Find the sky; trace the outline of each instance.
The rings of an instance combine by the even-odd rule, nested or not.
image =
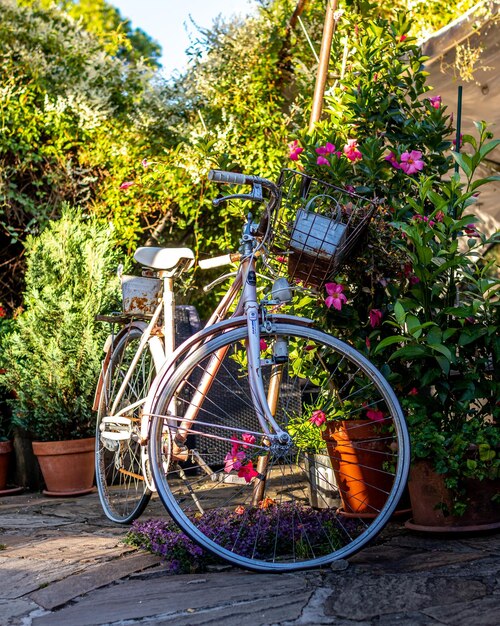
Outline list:
[[[197,31],[190,21],[190,16],[198,26],[206,28],[212,25],[214,18],[220,15],[226,18],[236,15],[245,15],[251,12],[253,4],[252,0],[110,0],[110,4],[116,7],[124,18],[129,18],[133,28],[140,28],[158,42],[162,46],[163,54],[161,61],[163,68],[163,72],[167,77],[176,69],[181,71],[185,68],[187,60],[185,51],[189,46],[189,33],[193,34]]]

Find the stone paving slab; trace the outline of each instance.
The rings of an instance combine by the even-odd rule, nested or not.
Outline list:
[[[346,561],[336,562],[332,568],[314,572],[278,575],[255,574],[222,567],[206,575],[168,576],[157,558],[120,543],[129,528],[110,523],[103,514],[97,494],[77,498],[51,499],[35,494],[21,494],[0,499],[0,543],[8,547],[0,552],[0,624],[8,626],[130,626],[144,624],[178,626],[375,626],[500,626],[500,534],[455,536],[450,539],[407,531],[401,523],[391,523],[374,544]],[[145,511],[142,520],[166,516],[160,502],[156,501]]]
[[[78,562],[70,561],[64,563],[52,561],[45,561],[38,559],[27,559],[5,558],[0,558],[1,600],[20,598],[32,592],[53,582],[81,571],[82,567]]]
[[[351,572],[348,577],[331,579],[331,584],[335,590],[325,603],[325,614],[358,621],[370,621],[378,616],[417,611],[442,604],[446,605],[455,603],[476,600],[485,596],[488,592],[486,585],[479,581],[472,580],[452,579],[448,577],[418,576],[409,577],[397,575],[358,575]]]
[[[137,572],[158,565],[161,561],[159,557],[143,553],[130,555],[115,561],[102,564],[87,569],[83,572],[70,576],[47,587],[30,594],[30,598],[40,606],[50,610],[63,605],[77,597]]]
[[[51,537],[36,541],[31,541],[26,545],[6,550],[2,555],[17,558],[23,558],[62,561],[70,560],[82,563],[119,557],[123,554],[136,550],[132,547],[127,545],[122,542],[123,537],[105,537],[88,534],[68,534],[64,532],[55,537]]]
[[[18,616],[28,615],[38,609],[37,605],[28,599],[10,599],[8,600],[0,600],[0,623],[4,626],[13,626],[16,624],[21,624],[23,619]]]
[[[291,619],[299,615],[302,607],[312,593],[306,587],[306,576],[294,574],[274,575],[232,572],[198,576],[181,575],[149,580],[123,581],[111,587],[95,591],[92,595],[56,612],[33,619],[33,626],[83,626],[119,623],[126,616],[127,620],[138,620],[148,618],[158,618],[162,624],[223,624],[226,615],[233,625],[251,624],[255,626],[272,623],[273,619]],[[273,618],[267,613],[272,608]]]
[[[425,614],[435,619],[441,624],[445,624],[451,626],[498,626],[500,622],[500,596],[491,596],[468,602],[461,602],[448,605],[432,607],[424,610]]]

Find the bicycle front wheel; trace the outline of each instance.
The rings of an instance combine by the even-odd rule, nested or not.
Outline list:
[[[158,338],[153,337],[143,351],[127,383],[122,390],[122,384],[138,348],[143,332],[138,326],[130,325],[115,341],[111,348],[112,353],[105,374],[99,399],[96,432],[96,481],[103,510],[109,519],[118,523],[129,523],[138,517],[144,510],[150,498],[151,493],[143,477],[142,466],[141,424],[140,413],[142,409],[141,401],[146,397],[155,374],[154,349],[161,350]],[[111,409],[116,402],[114,414]]]
[[[409,465],[409,438],[402,413],[394,392],[376,368],[350,346],[318,330],[299,325],[279,324],[261,333],[261,370],[269,408],[280,427],[290,436],[288,442],[274,442],[260,425],[248,376],[245,344],[247,336],[246,328],[231,331],[211,340],[183,361],[152,403],[153,421],[150,444],[150,459],[158,492],[166,508],[183,531],[207,550],[241,567],[262,571],[287,571],[318,567],[353,554],[378,534],[394,511],[406,484]],[[187,433],[188,459],[184,461],[172,454],[173,437]],[[206,386],[206,371],[210,371],[210,384]]]

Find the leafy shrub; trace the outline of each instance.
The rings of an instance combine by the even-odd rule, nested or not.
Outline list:
[[[60,220],[53,222],[38,236],[29,236],[26,243],[27,268],[24,301],[25,310],[13,320],[12,332],[3,338],[1,364],[5,371],[1,385],[14,392],[17,398],[11,401],[14,423],[27,429],[38,440],[60,440],[94,435],[94,426],[91,408],[106,331],[103,325],[94,321],[96,313],[116,308],[117,281],[113,279],[117,263],[112,231],[95,220],[83,217],[78,212],[66,208]]]

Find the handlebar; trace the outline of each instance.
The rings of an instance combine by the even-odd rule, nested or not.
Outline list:
[[[248,194],[234,194],[222,197],[214,200],[212,205],[217,206],[226,200],[237,199],[248,200],[256,202],[264,202],[262,188],[266,189],[270,196],[265,213],[260,221],[257,233],[262,235],[267,232],[269,221],[269,217],[271,212],[279,202],[281,197],[281,193],[279,187],[273,182],[267,179],[261,177],[239,173],[213,169],[208,172],[208,180],[214,182],[223,184],[244,185],[252,185],[252,192]]]

